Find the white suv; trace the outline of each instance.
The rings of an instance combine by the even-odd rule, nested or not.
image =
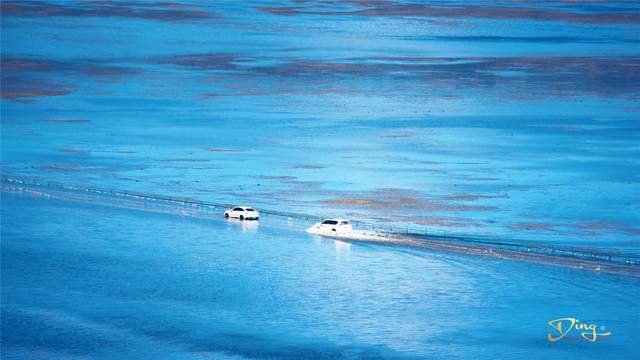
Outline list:
[[[239,206],[232,209],[225,211],[224,215],[225,219],[232,218],[236,218],[240,220],[259,220],[259,213],[255,210],[250,207],[243,206]]]

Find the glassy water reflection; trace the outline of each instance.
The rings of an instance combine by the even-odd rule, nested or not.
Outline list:
[[[321,238],[298,231],[252,222],[237,223],[220,219],[202,220],[52,200],[35,199],[2,193],[2,336],[3,358],[41,357],[148,358],[418,358],[564,358],[627,357],[634,352],[640,318],[637,299],[640,294],[638,279],[515,262]],[[596,320],[613,331],[613,335],[591,345],[574,333],[554,345],[546,340],[550,320],[568,316]]]

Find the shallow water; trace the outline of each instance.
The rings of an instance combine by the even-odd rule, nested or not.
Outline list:
[[[242,224],[216,219],[206,220],[2,193],[2,358],[229,358],[428,358],[457,359],[530,358],[543,359],[630,358],[637,348],[640,319],[637,300],[640,295],[638,279],[531,264],[360,243],[347,243],[316,237],[296,229],[269,226],[269,222]],[[613,333],[590,344],[574,332],[554,344],[544,339],[551,329],[546,322],[566,316],[597,322]]]
[[[445,8],[438,2],[370,1],[316,2],[226,2],[190,1],[180,5],[163,2],[3,2],[2,21],[2,173],[33,176],[65,183],[191,197],[218,202],[241,203],[273,209],[391,223],[433,233],[480,234],[509,238],[639,250],[639,148],[638,83],[640,11],[636,2],[464,2]]]
[[[68,184],[189,198],[325,217],[342,217],[436,234],[478,235],[640,253],[640,147],[640,89],[639,4],[627,1],[515,2],[454,2],[360,1],[223,2],[105,1],[5,1],[1,5],[1,174],[32,177]],[[637,278],[379,244],[349,243],[315,237],[283,222],[233,223],[44,198],[1,193],[2,358],[16,358],[256,358],[631,359],[640,339],[640,285]],[[613,334],[590,344],[574,332],[555,344],[546,340],[550,320],[571,316],[606,327]]]

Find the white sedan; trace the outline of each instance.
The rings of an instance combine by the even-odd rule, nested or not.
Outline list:
[[[224,215],[225,219],[234,218],[241,220],[259,220],[259,213],[255,210],[250,207],[243,206],[239,206],[232,209],[225,211]]]
[[[307,232],[314,233],[322,235],[326,235],[333,236],[352,232],[352,226],[350,221],[343,219],[327,219],[319,223],[318,223],[307,229]]]

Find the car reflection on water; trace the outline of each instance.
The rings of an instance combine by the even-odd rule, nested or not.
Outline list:
[[[226,221],[228,223],[240,227],[243,233],[253,233],[257,232],[259,226],[259,222],[257,221],[246,221],[234,218],[227,218]]]

